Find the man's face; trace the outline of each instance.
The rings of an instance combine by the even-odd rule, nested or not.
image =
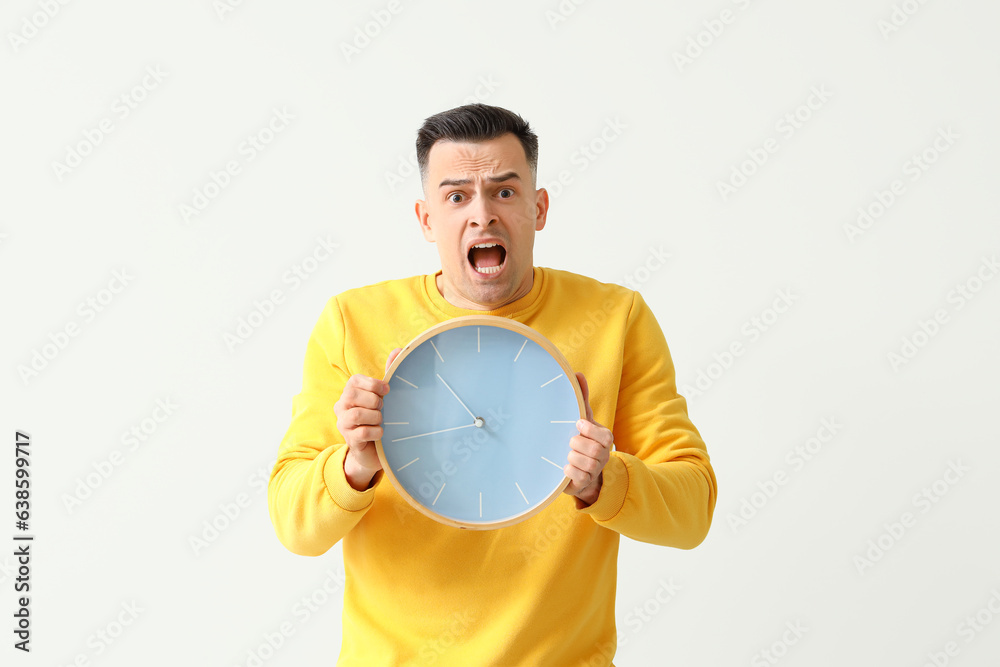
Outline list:
[[[498,308],[526,295],[532,287],[534,233],[544,228],[548,205],[546,190],[534,188],[524,149],[515,135],[506,134],[495,139],[477,143],[438,141],[429,150],[426,181],[424,188],[425,200],[416,201],[416,213],[426,240],[437,243],[442,269],[437,286],[449,303],[466,309],[485,310]]]

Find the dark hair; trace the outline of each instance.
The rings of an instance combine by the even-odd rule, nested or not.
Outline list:
[[[434,115],[426,119],[417,134],[416,146],[419,169],[422,183],[426,182],[429,151],[438,140],[470,142],[488,141],[508,133],[514,134],[522,144],[531,173],[533,185],[537,175],[538,138],[524,119],[519,115],[503,108],[479,103],[475,103],[454,108]]]

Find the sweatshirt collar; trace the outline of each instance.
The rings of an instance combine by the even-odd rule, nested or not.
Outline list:
[[[544,268],[535,266],[533,270],[533,283],[530,292],[515,301],[493,310],[475,310],[456,307],[445,299],[443,295],[438,291],[436,283],[437,277],[443,273],[440,269],[435,273],[424,276],[423,284],[425,296],[436,311],[442,314],[447,319],[468,315],[491,315],[518,319],[536,308],[545,285],[546,273]]]

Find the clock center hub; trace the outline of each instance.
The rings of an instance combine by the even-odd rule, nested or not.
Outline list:
[[[477,428],[481,428],[484,426],[485,422],[481,417],[476,417],[474,423],[474,424]]]

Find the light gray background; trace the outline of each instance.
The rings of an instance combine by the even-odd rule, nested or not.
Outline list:
[[[345,4],[242,2],[219,14],[221,3],[15,0],[2,9],[0,267],[3,354],[0,483],[2,615],[13,614],[13,442],[15,428],[32,434],[33,652],[23,656],[5,629],[4,664],[177,665],[248,665],[264,645],[265,665],[333,665],[340,645],[340,547],[319,558],[296,557],[279,545],[269,521],[264,486],[298,391],[306,339],[328,297],[350,287],[437,270],[437,250],[420,236],[412,209],[420,184],[405,166],[424,117],[474,99],[519,111],[540,134],[540,185],[563,181],[535,247],[535,263],[638,286],[664,328],[682,387],[708,387],[688,394],[691,415],[708,444],[721,487],[714,526],[704,544],[689,553],[623,540],[619,563],[619,665],[770,665],[765,649],[786,665],[923,665],[954,641],[948,665],[994,665],[999,654],[1000,578],[997,398],[1000,281],[986,266],[1000,251],[997,211],[1000,6],[987,0],[655,3],[598,1],[463,3],[428,0]],[[232,159],[241,169],[203,211],[186,222],[180,211]],[[284,299],[245,342],[231,349],[225,339],[275,289]],[[295,116],[250,162],[239,146],[268,126],[276,108]],[[54,166],[104,121],[113,129],[62,179]],[[35,377],[18,372],[70,323],[80,329]],[[123,457],[87,499],[68,509],[66,499],[116,451]],[[900,193],[873,225],[850,237],[860,207],[874,207],[896,179]],[[824,419],[837,423],[835,434],[801,467],[786,457],[818,434]],[[392,17],[358,54],[343,54],[374,13]],[[97,631],[114,632],[125,604],[141,609],[109,646]],[[755,172],[728,198],[718,190],[735,169]],[[905,338],[921,345],[907,364],[892,364]],[[309,264],[319,237],[338,246],[325,260]],[[197,551],[191,544],[214,521],[226,527]],[[136,108],[123,118],[116,99],[138,87]],[[303,261],[315,270],[299,286],[285,276]],[[270,656],[265,639],[283,627],[293,631]],[[177,406],[161,424],[150,420],[159,399]],[[150,432],[133,451],[121,439],[133,427]],[[104,293],[116,270],[131,276],[123,290]],[[91,320],[80,307],[89,297],[107,302]],[[929,337],[918,332],[940,309],[946,318]],[[773,149],[764,165],[742,164],[766,145]],[[912,157],[936,159],[913,181]],[[878,561],[859,566],[873,546],[890,545]],[[798,113],[801,121],[791,137],[781,118]],[[304,618],[302,597],[324,601]],[[978,290],[970,301],[956,297],[959,284]],[[793,305],[768,313],[783,292]],[[674,54],[697,55],[680,67]]]

